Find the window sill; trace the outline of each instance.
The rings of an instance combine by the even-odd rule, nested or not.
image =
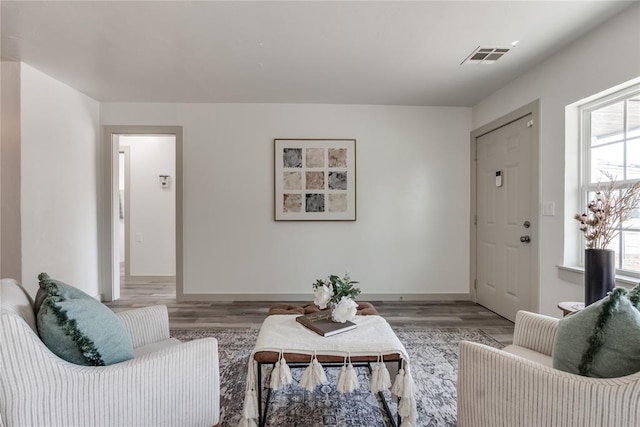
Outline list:
[[[558,265],[558,277],[563,280],[579,285],[584,285],[584,268],[579,266],[570,266]],[[640,283],[640,278],[616,274],[616,286],[624,287],[629,289],[632,288]]]

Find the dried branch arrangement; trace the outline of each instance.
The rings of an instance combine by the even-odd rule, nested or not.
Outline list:
[[[588,204],[586,213],[577,214],[573,217],[580,222],[580,228],[586,239],[587,248],[605,249],[619,233],[622,225],[629,217],[632,211],[640,205],[640,180],[629,187],[620,188],[611,174],[603,172],[610,181],[608,185],[602,190],[599,185],[594,197]]]

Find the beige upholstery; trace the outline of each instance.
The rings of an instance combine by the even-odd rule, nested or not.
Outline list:
[[[549,366],[558,320],[547,316],[521,311],[516,316],[513,346],[500,350],[476,343],[460,342],[458,382],[458,427],[490,426],[495,427],[545,426],[564,427],[585,426],[600,427],[605,426],[628,427],[640,425],[640,373],[620,378],[600,379],[579,376],[554,369]]]
[[[136,356],[132,360],[104,367],[90,367],[71,364],[59,358],[48,350],[36,333],[32,301],[24,289],[12,279],[1,279],[0,284],[0,427],[37,426],[137,426],[210,426],[219,424],[219,376],[217,340],[210,338],[183,343],[169,337],[167,307],[159,306],[137,309],[118,314],[131,335]]]

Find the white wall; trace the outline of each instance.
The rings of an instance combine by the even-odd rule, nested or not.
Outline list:
[[[558,276],[557,265],[563,264],[563,254],[565,223],[573,225],[569,218],[580,209],[576,206],[564,206],[565,160],[569,171],[575,171],[575,165],[578,159],[571,156],[565,159],[565,106],[611,87],[640,76],[640,4],[636,4],[614,18],[476,105],[473,109],[473,129],[478,128],[536,99],[540,99],[541,112],[540,155],[540,202],[553,201],[556,207],[556,216],[539,216],[537,222],[540,227],[540,312],[558,317],[557,302],[565,300],[581,301],[583,297],[583,285],[561,280]],[[578,238],[577,225],[575,230],[569,230],[568,235]],[[517,49],[526,49],[526,40],[522,40]],[[568,181],[574,181],[578,178],[570,173]],[[573,186],[574,182],[568,182],[567,186]]]
[[[21,280],[21,267],[22,259],[20,223],[20,120],[20,63],[7,61],[1,63],[0,78],[1,104],[0,108],[1,116],[1,123],[0,150],[1,156],[0,185],[0,277]]]
[[[21,145],[22,251],[23,255],[22,280],[28,290],[34,294],[37,289],[37,275],[45,270],[53,277],[78,287],[92,296],[98,296],[97,233],[97,157],[99,126],[99,103],[24,63],[21,69]]]
[[[438,293],[468,295],[469,249],[469,142],[471,111],[465,108],[266,104],[102,104],[102,125],[183,125],[184,191],[184,294],[287,294],[310,295],[312,282],[331,273],[341,274],[348,268],[365,293],[404,295]],[[273,218],[273,138],[355,138],[357,142],[357,204],[358,218],[356,222],[275,222]]]
[[[129,212],[130,216],[129,255],[131,276],[176,276],[175,245],[175,136],[123,136],[119,138],[119,146],[130,146]],[[170,185],[167,189],[160,186],[159,175],[167,175],[171,177]]]

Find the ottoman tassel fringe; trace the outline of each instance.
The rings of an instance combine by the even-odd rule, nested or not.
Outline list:
[[[391,388],[392,384],[390,377],[390,374],[386,365],[384,362],[384,355],[381,354],[381,364],[379,376],[379,386],[380,390],[387,390]]]
[[[384,355],[380,354],[377,362],[374,366],[373,371],[370,377],[370,388],[373,393],[376,393],[384,390],[388,390],[392,385],[389,372],[385,363],[384,362]]]
[[[290,369],[283,354],[283,350],[281,350],[279,358],[274,367],[271,374],[270,389],[278,390],[292,383],[293,379]]]
[[[393,384],[391,380],[389,371],[384,360],[384,354],[381,351],[371,369],[369,386],[373,393],[391,389],[391,393],[399,398],[397,413],[402,417],[402,422],[399,427],[417,427],[417,405],[414,395],[414,384],[407,360],[403,358]],[[237,427],[257,427],[257,421],[259,417],[256,384],[256,363],[252,356],[248,364],[247,381],[242,417]],[[337,378],[336,390],[341,394],[350,393],[360,388],[360,383],[349,352],[344,359]],[[316,352],[315,351],[299,382],[300,387],[309,391],[313,392],[318,385],[328,383],[327,377],[323,367],[318,360]],[[284,356],[284,349],[280,349],[279,356],[271,372],[269,387],[274,390],[278,390],[287,386],[293,382],[291,371]]]
[[[337,378],[337,383],[336,388],[339,393],[344,394],[346,391],[346,387],[345,382],[346,380],[347,358],[345,355],[344,361]]]
[[[403,419],[400,427],[416,427],[417,409],[415,398],[413,392],[414,383],[409,371],[409,367],[405,364],[403,364],[404,368],[399,370],[392,388],[392,393],[400,398],[398,406],[398,413]]]
[[[350,393],[360,387],[359,381],[355,370],[352,364],[350,354],[349,354],[348,358],[349,362],[347,365],[347,357],[345,357],[344,362],[338,377],[337,384],[337,391],[341,393]]]
[[[313,391],[317,385],[323,384],[327,384],[327,380],[326,375],[322,366],[318,361],[315,353],[311,360],[309,366],[305,370],[300,381],[300,386],[305,389],[311,392]]]
[[[257,394],[255,388],[255,371],[253,358],[250,358],[248,363],[247,384],[245,392],[244,407],[243,405],[242,417],[237,427],[257,427],[255,419],[258,419],[257,398]]]
[[[314,379],[318,385],[319,384],[324,385],[328,383],[328,381],[324,370],[322,366],[317,359],[318,358],[315,354],[312,363],[313,369]]]

